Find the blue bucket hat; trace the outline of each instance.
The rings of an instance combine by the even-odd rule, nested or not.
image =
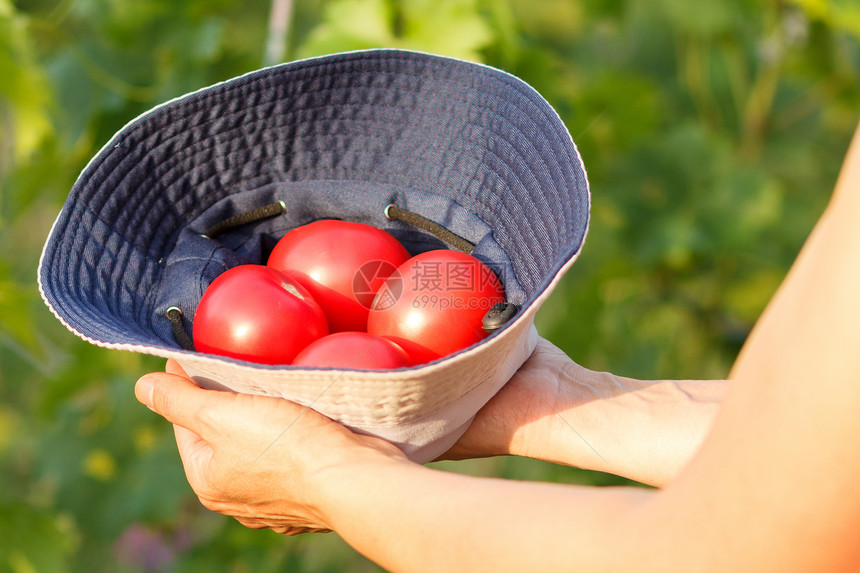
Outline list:
[[[516,77],[492,67],[436,55],[400,50],[370,50],[323,56],[262,69],[168,101],[128,123],[94,157],[79,176],[48,237],[39,266],[39,286],[47,306],[72,333],[96,345],[176,359],[201,386],[283,397],[307,405],[355,430],[389,439],[419,463],[432,460],[453,444],[477,412],[519,369],[537,343],[533,316],[581,251],[589,223],[590,196],[586,173],[574,142],[556,112],[534,89]],[[181,333],[191,331],[196,306],[207,286],[226,269],[245,263],[264,263],[275,242],[290,229],[320,219],[339,219],[370,224],[391,232],[412,254],[447,245],[430,231],[441,229],[494,269],[501,278],[513,316],[481,342],[429,364],[391,371],[265,366],[184,349]]]

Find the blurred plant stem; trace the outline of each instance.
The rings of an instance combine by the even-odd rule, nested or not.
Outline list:
[[[263,66],[271,66],[286,60],[288,53],[288,43],[293,11],[293,0],[272,0],[271,10],[269,16],[268,31],[263,62]]]
[[[0,177],[10,169],[13,163],[14,149],[14,141],[13,137],[14,131],[14,126],[11,111],[9,107],[4,101],[0,100],[0,135],[0,165]],[[0,194],[0,226],[3,221],[2,216],[3,194]]]
[[[765,35],[758,47],[757,59],[759,65],[756,76],[748,92],[745,104],[741,112],[741,138],[740,155],[754,160],[759,157],[769,119],[771,118],[775,96],[782,72],[782,65],[792,39],[787,37],[786,15],[772,9],[768,14]]]
[[[736,125],[739,156],[749,161],[757,160],[767,136],[767,130],[774,120],[774,103],[783,75],[784,63],[792,48],[806,42],[808,20],[799,10],[782,8],[773,4],[764,18],[762,35],[754,49],[754,59],[744,53],[742,42],[736,36],[727,35],[717,38],[689,33],[676,39],[676,52],[678,60],[678,71],[681,84],[685,86],[702,122],[718,132]],[[717,70],[725,73],[731,101],[738,118],[733,120],[727,107],[722,105],[713,77]],[[807,99],[791,109],[792,113],[801,115],[812,111]]]

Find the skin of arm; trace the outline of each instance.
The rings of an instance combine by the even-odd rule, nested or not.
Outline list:
[[[784,282],[754,330],[733,368],[723,403],[698,451],[662,489],[581,487],[472,477],[433,470],[407,461],[396,448],[374,438],[358,436],[317,413],[286,401],[202,390],[170,365],[170,373],[143,376],[135,389],[139,400],[175,424],[177,441],[190,483],[206,507],[231,515],[250,527],[267,527],[286,533],[332,529],[365,555],[392,571],[522,571],[526,570],[641,571],[855,571],[860,560],[856,537],[860,527],[860,449],[855,444],[860,431],[860,357],[856,351],[860,337],[860,140],[856,135],[832,200]],[[468,438],[461,453],[501,444],[552,459],[532,441],[549,431],[539,423],[526,430],[501,433],[502,438]],[[569,413],[564,399],[548,410]],[[570,448],[560,458],[578,457]]]
[[[709,430],[723,397],[727,384],[720,380],[684,380],[642,381],[582,367],[545,339],[540,339],[532,356],[496,396],[478,413],[467,431],[443,458],[460,459],[500,455],[515,455],[615,474],[654,486],[661,486],[677,474],[698,448]]]
[[[691,553],[708,551],[705,542],[719,540],[723,550],[712,558],[714,570],[735,570],[739,560],[747,571],[856,571],[860,563],[860,544],[855,543],[860,526],[860,490],[855,483],[860,467],[860,451],[856,441],[860,431],[860,291],[860,130],[857,130],[832,199],[785,280],[751,334],[731,372],[732,384],[711,433],[688,467],[660,495],[654,514],[668,526],[680,527],[684,520],[678,507],[698,517],[697,529],[711,536],[696,536],[686,550]],[[664,551],[672,543],[664,538]]]

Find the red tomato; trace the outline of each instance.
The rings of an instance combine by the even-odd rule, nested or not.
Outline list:
[[[324,312],[307,291],[296,281],[275,270],[262,265],[242,265],[228,270],[217,277],[206,290],[197,308],[193,322],[193,339],[196,350],[266,364],[289,364],[297,353],[313,341],[328,333]]]
[[[283,271],[292,271],[295,279],[300,281],[325,311],[330,331],[365,331],[367,322],[368,312],[376,292],[388,276],[401,264],[409,258],[409,254],[399,241],[387,232],[371,225],[337,220],[321,220],[292,229],[277,243],[267,262],[268,266]]]
[[[495,303],[504,302],[504,291],[498,278],[489,267],[475,257],[459,251],[445,250],[434,250],[417,255],[399,267],[378,293],[368,319],[368,332],[391,339],[407,351],[415,363],[424,363],[449,354],[479,341],[487,335],[482,326],[483,316]]]
[[[410,357],[403,349],[390,340],[364,332],[350,332],[332,333],[313,342],[298,354],[293,362],[294,365],[375,370],[400,368],[412,365]]]

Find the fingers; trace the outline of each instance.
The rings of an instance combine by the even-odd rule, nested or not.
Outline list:
[[[277,533],[289,536],[292,536],[309,533],[329,533],[333,530],[326,528],[322,528],[310,526],[296,526],[284,524],[273,524],[269,521],[252,518],[240,517],[233,516],[237,521],[244,526],[251,529],[269,529]]]
[[[211,454],[211,449],[208,443],[199,436],[190,430],[178,425],[173,426],[178,451],[182,462],[187,469],[192,467],[204,454]]]
[[[166,364],[165,371],[170,374],[173,374],[189,378],[188,374],[184,370],[179,364],[178,362],[172,359],[169,359]]]
[[[209,491],[213,459],[215,452],[211,446],[204,440],[191,431],[177,425],[173,425],[177,447],[188,481],[194,491],[199,495],[202,503],[204,497],[199,494],[204,494]]]

